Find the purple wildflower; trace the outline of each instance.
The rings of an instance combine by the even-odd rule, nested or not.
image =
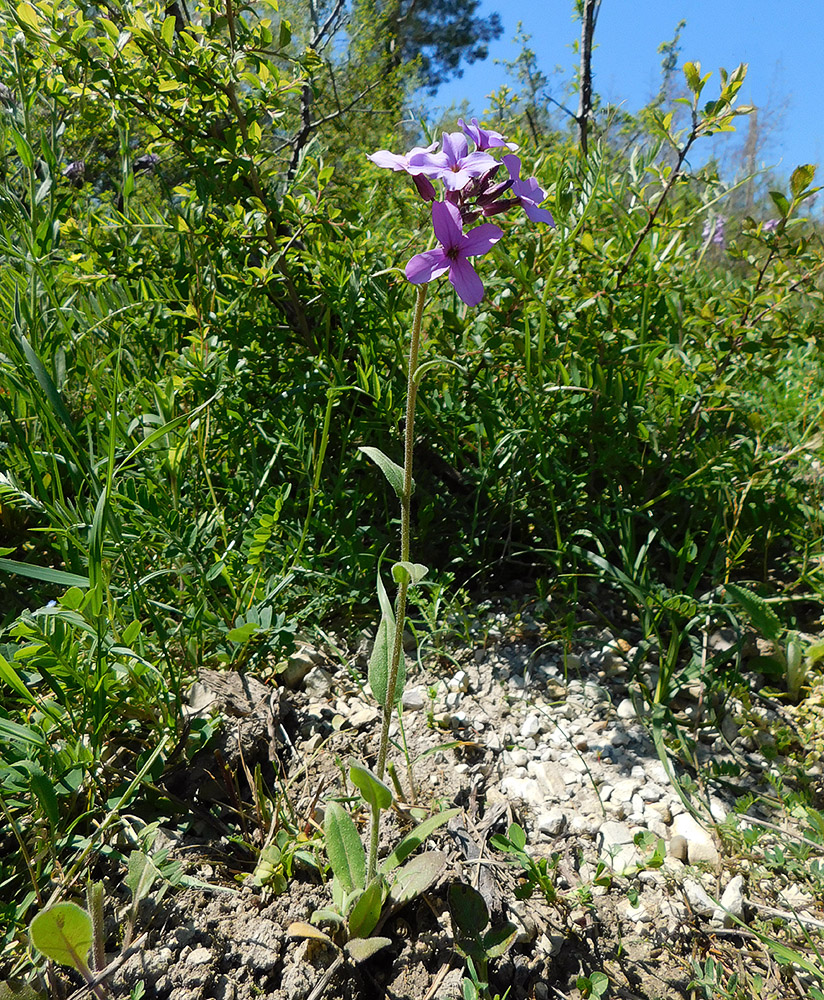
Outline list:
[[[464,234],[460,210],[448,202],[435,201],[432,206],[432,223],[440,247],[416,255],[406,264],[405,275],[412,284],[423,284],[448,272],[450,281],[458,295],[467,306],[475,306],[482,300],[484,293],[482,282],[467,258],[487,253],[504,234],[498,225],[485,223]]]
[[[703,229],[702,238],[706,244],[710,242],[722,248],[725,246],[725,217],[720,215],[713,220],[708,219],[705,223]]]
[[[422,169],[410,163],[411,158],[432,153],[437,147],[439,143],[435,142],[426,147],[416,146],[405,155],[394,154],[387,150],[379,150],[372,154],[367,154],[367,158],[378,166],[398,172],[402,171],[410,174],[418,192],[424,200],[434,201],[436,197],[435,189],[429,178],[422,175]]]
[[[458,119],[458,124],[466,135],[472,140],[479,151],[485,151],[491,148],[506,147],[514,151],[518,149],[518,145],[506,141],[502,134],[496,131],[481,128],[477,118],[473,118],[468,126],[463,119]]]
[[[769,232],[774,232],[778,227],[780,223],[780,219],[771,219],[766,221],[762,225],[762,232],[766,233]]]
[[[546,197],[546,193],[539,185],[535,177],[531,177],[526,180],[520,180],[521,162],[517,156],[507,155],[502,158],[509,172],[512,183],[511,189],[512,193],[521,205],[529,219],[534,222],[543,222],[555,227],[554,219],[549,211],[538,206]],[[493,214],[486,210],[484,214]]]
[[[469,154],[467,140],[463,133],[443,133],[442,150],[437,153],[426,152],[414,155],[410,154],[409,160],[411,168],[417,170],[429,177],[442,180],[447,191],[460,191],[473,179],[481,176],[498,166],[498,162],[486,152],[478,151]]]

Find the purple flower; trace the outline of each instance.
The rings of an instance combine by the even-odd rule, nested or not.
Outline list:
[[[546,193],[539,185],[535,177],[531,177],[526,180],[520,180],[521,162],[517,156],[507,155],[502,158],[509,172],[512,182],[511,191],[520,203],[529,219],[534,222],[544,222],[554,227],[554,220],[549,210],[538,207],[546,197]],[[492,214],[486,210],[484,214]]]
[[[514,151],[518,149],[518,145],[506,141],[502,134],[493,130],[485,130],[480,126],[477,118],[472,118],[469,126],[462,119],[458,119],[458,124],[466,135],[473,141],[478,151],[483,151],[497,147],[506,147]]]
[[[427,201],[434,201],[436,197],[435,188],[429,179],[422,175],[422,170],[410,163],[412,157],[431,153],[439,144],[435,142],[427,147],[415,147],[405,155],[394,154],[387,150],[379,150],[372,154],[367,154],[367,158],[378,166],[398,172],[402,171],[410,174],[420,195]]]
[[[406,266],[405,273],[408,280],[415,284],[425,283],[448,272],[450,281],[461,300],[469,306],[475,306],[482,300],[484,293],[482,282],[467,258],[487,253],[504,234],[498,225],[485,223],[464,234],[460,211],[451,203],[435,201],[432,206],[432,220],[435,233],[441,247],[415,255]]]
[[[774,232],[778,228],[780,221],[779,219],[771,219],[766,221],[762,225],[762,232],[766,233],[769,232]]]
[[[469,154],[467,140],[463,133],[443,133],[442,149],[439,153],[424,152],[409,156],[410,167],[429,177],[442,180],[447,191],[458,191],[463,189],[473,178],[477,178],[498,166],[498,162],[486,152],[478,151]]]
[[[719,215],[716,219],[712,220],[708,219],[705,223],[703,229],[702,237],[705,243],[711,242],[716,245],[722,248],[725,246],[725,217]]]

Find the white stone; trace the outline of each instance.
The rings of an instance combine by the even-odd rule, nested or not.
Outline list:
[[[534,778],[520,778],[512,776],[506,776],[501,782],[500,787],[503,794],[511,799],[519,799],[534,807],[541,807],[544,803],[544,798],[539,784]]]
[[[549,836],[557,836],[564,832],[567,826],[567,815],[562,809],[552,809],[539,815],[536,824],[537,829],[542,833]]]
[[[528,774],[537,779],[548,799],[556,799],[565,800],[568,796],[567,786],[560,765],[551,762],[537,761],[530,761],[527,765]]]
[[[423,687],[413,687],[404,691],[402,698],[402,707],[408,711],[421,711],[425,706],[428,699],[427,693]]]
[[[719,855],[711,834],[689,813],[683,812],[674,818],[672,826],[672,833],[684,837],[687,843],[687,859],[691,865],[702,861],[713,864],[718,863]]]
[[[633,719],[637,717],[636,711],[632,701],[626,697],[617,705],[617,714],[619,718],[626,720]]]
[[[201,947],[192,950],[185,960],[185,964],[190,965],[201,965],[210,963],[212,960],[212,953],[209,948]]]
[[[522,724],[520,730],[521,737],[525,739],[533,737],[539,734],[541,730],[541,721],[540,716],[536,713],[532,712],[527,715]]]
[[[467,692],[469,689],[469,674],[464,670],[460,670],[448,680],[447,685],[450,692]]]
[[[692,911],[701,916],[710,916],[716,911],[716,904],[709,896],[703,887],[698,881],[691,879],[685,879],[683,883],[683,887]]]
[[[610,797],[611,801],[616,802],[630,803],[633,797],[639,789],[640,783],[637,778],[622,778],[612,782],[612,792]]]
[[[743,920],[745,899],[744,894],[744,878],[740,874],[733,877],[725,888],[720,900],[720,906],[713,915],[713,922],[725,927],[732,927],[736,925],[736,919]]]

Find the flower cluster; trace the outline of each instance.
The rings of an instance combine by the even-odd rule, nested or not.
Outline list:
[[[415,255],[408,263],[405,271],[407,279],[414,284],[425,283],[446,273],[460,298],[469,306],[477,305],[483,299],[483,284],[467,258],[486,254],[504,234],[498,225],[485,222],[464,233],[464,227],[480,219],[501,214],[521,206],[530,220],[555,226],[551,213],[539,205],[547,196],[535,178],[521,179],[521,161],[513,152],[518,149],[497,131],[484,129],[474,117],[469,125],[459,119],[462,132],[443,133],[442,143],[413,149],[404,156],[381,149],[368,157],[375,165],[410,175],[421,198],[432,203],[432,224],[440,247]],[[510,150],[498,161],[489,150]],[[443,200],[439,200],[435,182],[443,185]],[[508,175],[498,180],[503,167]],[[469,151],[469,139],[476,149]]]

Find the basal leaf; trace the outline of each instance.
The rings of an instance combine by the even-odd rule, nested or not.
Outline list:
[[[365,886],[366,874],[366,858],[364,848],[356,827],[348,813],[337,802],[330,802],[327,807],[324,823],[324,836],[327,855],[334,874],[346,894]]]
[[[82,908],[73,902],[61,902],[37,914],[32,920],[29,930],[31,940],[34,947],[48,958],[60,964],[70,966],[78,970],[87,969],[87,958],[93,942],[93,932],[91,916]]]

